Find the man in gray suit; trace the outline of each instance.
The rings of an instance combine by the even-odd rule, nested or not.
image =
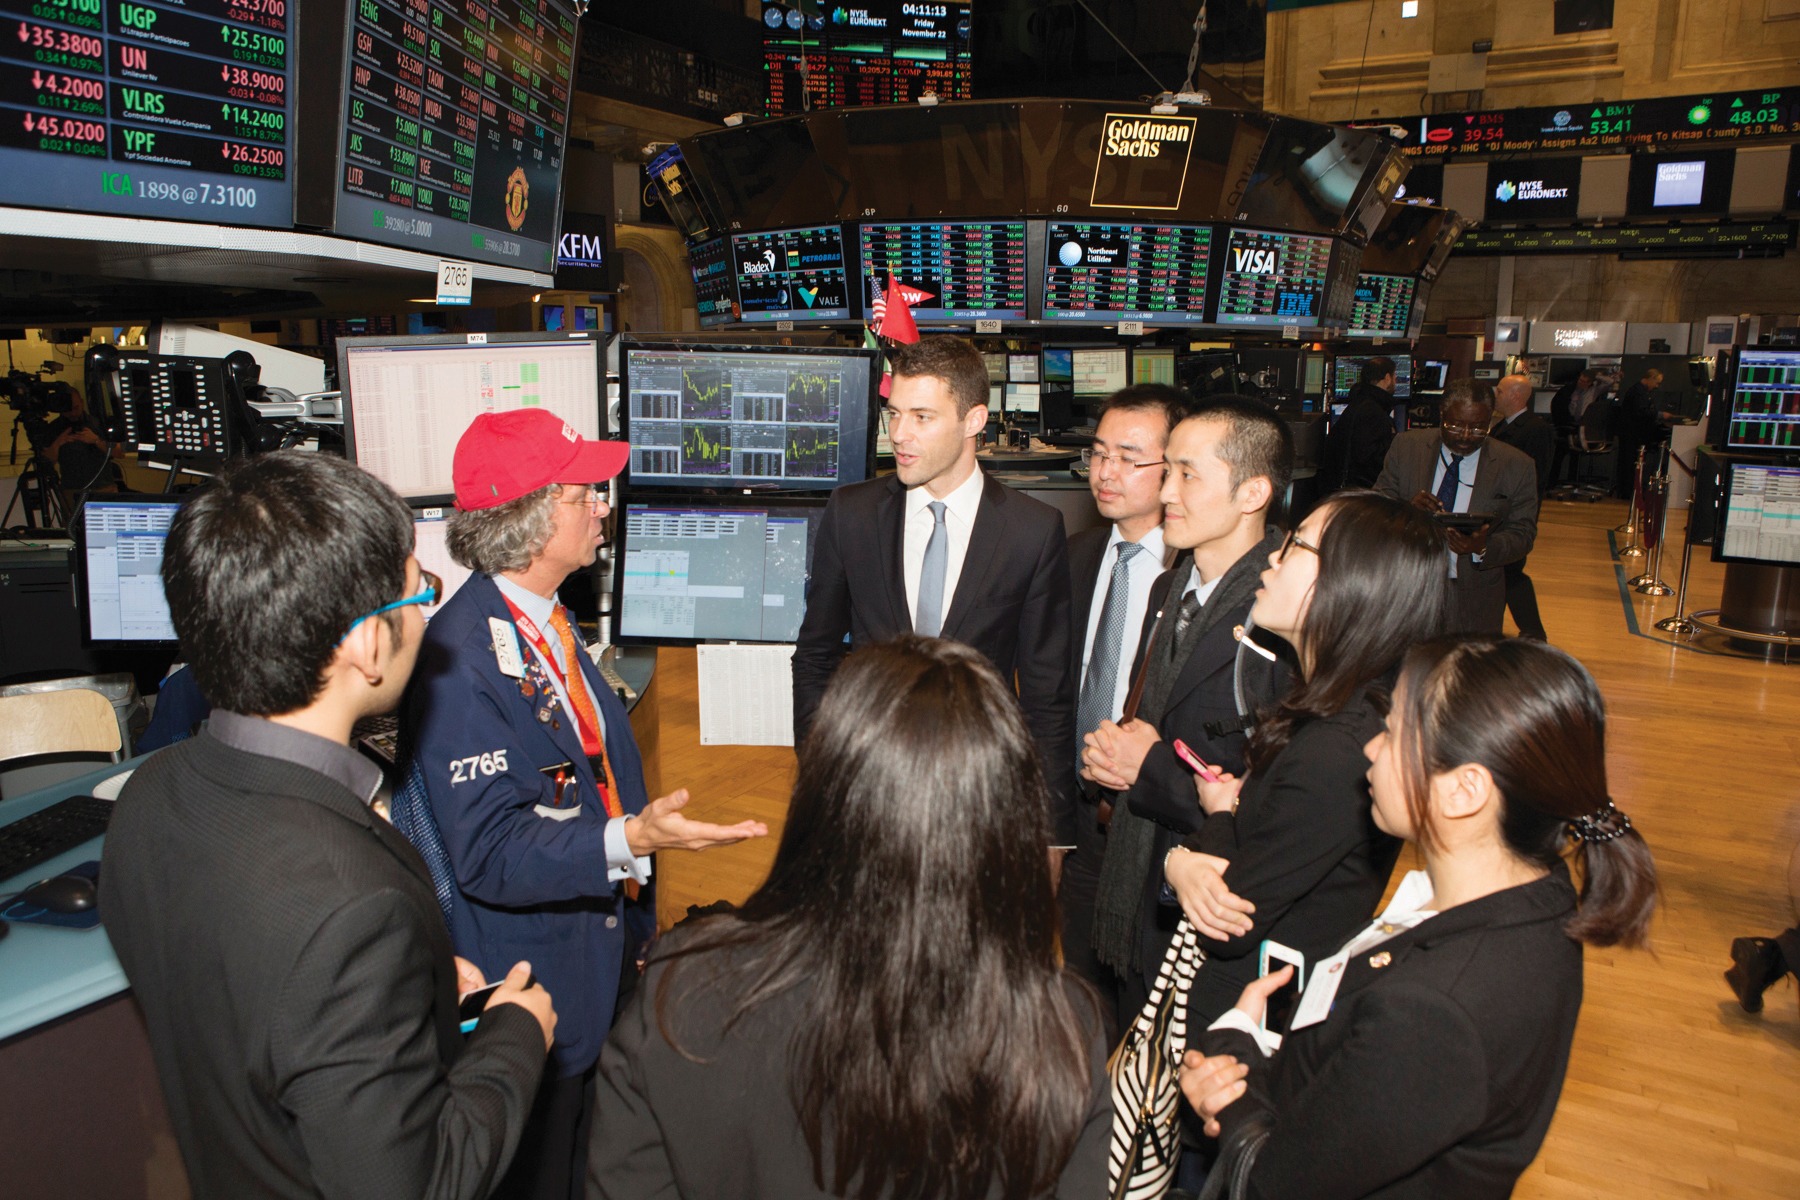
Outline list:
[[[1450,632],[1503,633],[1506,598],[1504,566],[1523,559],[1535,543],[1538,509],[1535,464],[1527,454],[1488,438],[1494,411],[1493,389],[1483,381],[1464,379],[1450,383],[1441,406],[1442,422],[1438,428],[1411,430],[1396,437],[1375,488],[1435,514],[1484,514],[1488,519],[1472,527],[1445,519],[1451,582]]]

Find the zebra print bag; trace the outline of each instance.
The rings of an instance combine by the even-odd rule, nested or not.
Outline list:
[[[1190,988],[1205,957],[1197,932],[1184,917],[1179,926],[1145,1005],[1108,1063],[1113,1103],[1113,1124],[1109,1156],[1109,1196],[1114,1200],[1159,1200],[1173,1184],[1181,1151],[1179,1066],[1187,1045],[1186,1021]]]

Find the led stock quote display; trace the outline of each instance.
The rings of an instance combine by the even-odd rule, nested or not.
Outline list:
[[[342,159],[334,229],[341,234],[436,254],[548,272],[554,265],[558,202],[577,38],[576,12],[559,0],[354,0],[346,32]]]
[[[1800,131],[1800,89],[1757,90],[1579,104],[1449,113],[1424,117],[1400,126],[1406,135],[1399,139],[1406,152],[1416,154],[1527,153],[1612,147],[1666,147],[1683,143],[1788,136]]]
[[[1047,233],[1043,316],[1047,320],[1094,321],[1140,320],[1204,323],[1213,231],[1207,226],[1176,226],[1074,222],[1050,222]]]
[[[915,102],[925,91],[933,91],[944,101],[972,98],[969,0],[868,0],[862,6],[824,5],[809,17],[798,4],[764,0],[762,7],[764,66],[767,75],[769,115],[803,112],[807,92],[813,106],[840,107]]]
[[[1216,324],[1274,327],[1289,325],[1304,327],[1319,325],[1323,310],[1333,243],[1329,237],[1234,229],[1229,234],[1221,267],[1222,273]]]
[[[863,354],[756,350],[632,347],[625,352],[625,431],[631,446],[629,482],[633,488],[823,490],[867,477],[871,404],[871,358]]]
[[[1800,352],[1747,350],[1739,357],[1726,443],[1729,449],[1800,449]]]
[[[0,203],[219,223],[292,227],[292,0],[201,0],[166,4],[158,0],[0,0]]]
[[[910,307],[915,320],[931,321],[986,319],[1023,320],[1026,316],[1026,271],[1025,222],[994,222],[945,222],[861,225],[859,234],[866,311],[871,311],[878,289],[886,290],[890,274],[900,284],[924,293],[927,297]]]
[[[1361,273],[1357,280],[1348,337],[1404,337],[1409,327],[1417,283],[1413,277],[1370,273]]]
[[[688,252],[691,271],[695,287],[698,322],[701,328],[708,328],[734,321],[737,317],[731,260],[727,240],[721,237],[690,246]]]
[[[740,321],[765,322],[784,320],[842,320],[850,316],[849,287],[841,227],[830,225],[731,236]]]

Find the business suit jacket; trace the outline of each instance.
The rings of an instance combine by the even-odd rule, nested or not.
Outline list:
[[[1324,491],[1371,487],[1380,474],[1385,457],[1396,436],[1393,411],[1395,402],[1392,394],[1371,384],[1358,383],[1352,390],[1344,411],[1332,423],[1325,443],[1321,475]]]
[[[1533,460],[1537,474],[1537,489],[1540,500],[1550,486],[1551,466],[1556,444],[1555,431],[1547,420],[1537,413],[1526,410],[1510,421],[1503,420],[1496,423],[1490,438],[1521,451]]]
[[[1518,449],[1490,437],[1482,448],[1473,486],[1469,511],[1494,513],[1487,550],[1478,563],[1470,555],[1459,555],[1450,593],[1450,631],[1499,633],[1503,630],[1505,607],[1504,565],[1524,559],[1535,543],[1538,515],[1538,489],[1534,462]],[[1432,479],[1443,451],[1440,430],[1420,429],[1400,434],[1389,453],[1376,489],[1407,502],[1420,492],[1433,493]]]
[[[425,865],[408,842],[342,784],[298,764],[235,749],[205,732],[150,757],[134,774],[118,802],[107,837],[102,908],[108,933],[145,1016],[158,1073],[196,1197],[486,1197],[516,1148],[544,1063],[542,1034],[530,1013],[513,1004],[490,1011],[466,1042],[459,1032],[456,974],[449,940]]]
[[[939,634],[982,652],[1009,683],[1015,680],[1027,723],[1038,746],[1051,797],[1050,829],[1058,844],[1073,844],[1075,834],[1074,741],[1075,696],[1071,672],[1067,548],[1061,515],[1054,509],[987,477],[958,584]],[[792,662],[796,737],[803,740],[835,667],[850,650],[912,632],[902,564],[905,488],[895,476],[887,476],[834,490],[823,517],[812,562],[805,613]]]
[[[1257,1129],[1271,1130],[1249,1176],[1247,1195],[1257,1200],[1381,1198],[1385,1200],[1502,1200],[1537,1154],[1557,1106],[1582,997],[1582,949],[1562,931],[1576,900],[1565,868],[1559,865],[1546,878],[1457,906],[1348,961],[1332,1010],[1324,1022],[1291,1032],[1273,1059],[1264,1058],[1248,1035],[1227,1029],[1202,1035],[1206,1054],[1231,1054],[1251,1067],[1247,1094],[1223,1110],[1221,1144],[1229,1149]]]
[[[432,810],[459,889],[452,906],[452,935],[457,949],[493,979],[524,959],[555,999],[559,1017],[552,1054],[555,1072],[564,1076],[584,1071],[595,1062],[612,1017],[625,950],[625,904],[619,888],[607,879],[604,833],[607,822],[574,717],[559,705],[521,636],[520,648],[535,695],[525,697],[521,681],[500,673],[488,623],[491,617],[513,624],[510,611],[490,576],[473,575],[429,622],[409,691],[402,725],[408,752],[423,771]],[[583,653],[580,669],[605,726],[605,745],[626,815],[641,812],[646,802],[642,765],[624,706]],[[537,805],[552,805],[553,783],[543,770],[565,763],[579,781],[580,813],[562,821],[539,815]],[[550,709],[552,721],[539,721],[540,708]]]
[[[1255,904],[1251,931],[1222,942],[1203,938],[1207,958],[1190,992],[1189,1030],[1202,1030],[1235,1003],[1244,986],[1259,975],[1259,948],[1265,938],[1301,951],[1309,963],[1330,955],[1366,924],[1376,909],[1398,855],[1400,841],[1380,831],[1373,822],[1363,747],[1386,723],[1364,688],[1338,714],[1301,723],[1275,759],[1245,779],[1236,812],[1212,814],[1184,846],[1230,860],[1223,878],[1234,892]]]
[[[790,1037],[802,1019],[804,995],[798,988],[771,997],[726,1030],[722,1025],[742,997],[741,986],[708,981],[709,969],[732,951],[714,951],[687,960],[673,990],[665,989],[668,959],[658,954],[602,1052],[595,1097],[606,1118],[593,1124],[588,1159],[588,1200],[764,1200],[824,1200],[833,1194],[815,1185],[812,1160],[791,1097]],[[1070,1002],[1083,1020],[1088,1036],[1086,1119],[1053,1195],[1061,1200],[1090,1200],[1105,1193],[1112,1108],[1105,1066],[1109,1046],[1091,994],[1065,974]],[[668,1004],[670,1028],[690,1058],[670,1046],[658,1025],[658,999]],[[665,940],[680,944],[680,931]]]

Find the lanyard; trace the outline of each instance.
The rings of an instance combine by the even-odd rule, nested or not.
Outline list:
[[[538,651],[547,669],[566,694],[585,749],[604,745],[598,726],[591,727],[576,700],[574,688],[581,685],[585,693],[585,680],[570,681],[565,674],[561,658],[546,640],[536,625],[510,598],[502,595],[519,631]],[[590,757],[599,754],[600,750],[590,750]],[[588,704],[594,704],[590,695]]]

